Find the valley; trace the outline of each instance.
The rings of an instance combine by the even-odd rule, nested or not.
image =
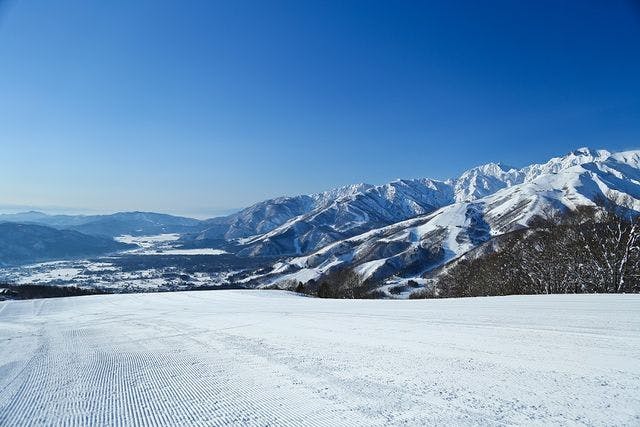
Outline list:
[[[119,236],[115,240],[132,245],[131,249],[107,256],[88,259],[63,260],[0,268],[0,283],[6,283],[63,286],[73,286],[97,289],[112,292],[148,292],[182,290],[198,288],[235,286],[230,279],[236,274],[247,269],[253,269],[266,264],[265,260],[250,258],[242,258],[218,249],[205,248],[197,249],[181,249],[175,246],[179,235],[175,234],[163,234],[155,236]]]

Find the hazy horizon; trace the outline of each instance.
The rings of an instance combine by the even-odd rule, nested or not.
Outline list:
[[[120,212],[132,212],[141,210],[129,209],[116,210],[114,209],[94,209],[78,207],[56,206],[20,205],[4,204],[0,204],[0,215],[5,214],[15,214],[31,212],[39,212],[51,215],[107,215]],[[180,216],[198,219],[207,219],[229,215],[242,209],[242,207],[233,209],[206,209],[196,210],[189,212],[178,209],[152,210],[147,210],[144,212],[150,212]]]

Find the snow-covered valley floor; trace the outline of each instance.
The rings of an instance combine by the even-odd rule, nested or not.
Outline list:
[[[640,425],[640,295],[531,296],[409,301],[311,299],[279,291],[202,291],[173,293],[112,295],[0,303],[0,425],[289,425],[510,425],[515,424]]]

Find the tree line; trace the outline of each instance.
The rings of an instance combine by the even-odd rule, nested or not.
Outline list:
[[[350,268],[344,268],[329,272],[317,280],[310,280],[305,283],[293,281],[288,281],[278,284],[278,289],[289,289],[294,291],[300,293],[321,298],[346,299],[366,299],[381,298],[385,294],[376,289],[383,284],[370,280],[365,280],[356,272]]]

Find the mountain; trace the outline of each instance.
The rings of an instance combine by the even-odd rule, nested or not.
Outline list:
[[[430,212],[450,202],[453,196],[449,184],[427,179],[421,180],[400,180],[381,186],[368,186],[362,190],[334,200],[304,214],[292,218],[265,234],[240,240],[243,248],[238,254],[250,256],[276,256],[307,253],[331,243],[375,228],[394,223],[400,220]]]
[[[112,239],[86,235],[76,231],[68,230],[62,230],[40,225],[5,222],[0,224],[0,266],[12,265],[52,260],[100,255],[130,248],[130,245],[117,242]]]
[[[91,235],[113,237],[125,234],[136,235],[151,235],[165,233],[185,233],[198,231],[203,227],[202,222],[196,219],[149,212],[123,212],[107,215],[49,215],[39,212],[32,211],[23,213],[0,215],[0,221],[39,224],[59,229],[74,230]]]
[[[88,234],[114,237],[125,234],[136,235],[153,235],[167,233],[177,233],[181,234],[198,230],[201,226],[201,222],[195,219],[189,218],[149,212],[122,212],[109,215],[97,216],[92,217],[90,221],[68,228]]]
[[[205,228],[200,232],[187,238],[190,239],[201,240],[214,239],[225,239],[229,240],[264,234],[269,232],[286,223],[293,218],[304,215],[316,210],[325,208],[336,201],[365,191],[373,186],[361,183],[334,189],[320,193],[290,197],[281,197],[260,202],[226,217],[215,218],[204,221]]]
[[[258,278],[261,283],[290,279],[304,281],[317,278],[330,271],[344,267],[352,267],[364,277],[382,280],[397,274],[406,277],[418,276],[461,255],[498,235],[527,226],[537,219],[560,214],[580,206],[589,206],[605,201],[619,205],[632,214],[640,213],[640,150],[617,153],[583,148],[561,157],[554,158],[543,164],[534,164],[521,169],[516,169],[494,164],[478,167],[464,173],[458,179],[442,182],[441,199],[435,198],[431,191],[425,191],[424,195],[448,204],[425,214],[366,231],[357,235],[337,240],[314,251],[276,264],[271,272]],[[274,239],[274,232],[245,242],[250,245]],[[284,226],[294,230],[291,226],[303,218],[296,218]],[[325,229],[336,227],[334,223],[325,225]],[[406,212],[400,212],[398,217],[402,217]]]
[[[223,236],[228,239],[242,237],[236,241],[241,246],[237,254],[248,256],[291,256],[308,254],[330,244],[379,228],[433,212],[440,208],[456,203],[471,202],[523,183],[532,181],[539,176],[551,175],[572,166],[602,160],[612,154],[603,150],[591,150],[584,148],[554,159],[544,164],[537,164],[518,169],[497,163],[491,163],[470,169],[457,178],[444,181],[429,179],[399,180],[379,186],[364,185],[334,199],[323,197],[323,203],[315,204],[310,202],[315,196],[302,196],[266,201],[240,212],[233,220],[233,226]],[[256,228],[255,224],[268,225]]]

